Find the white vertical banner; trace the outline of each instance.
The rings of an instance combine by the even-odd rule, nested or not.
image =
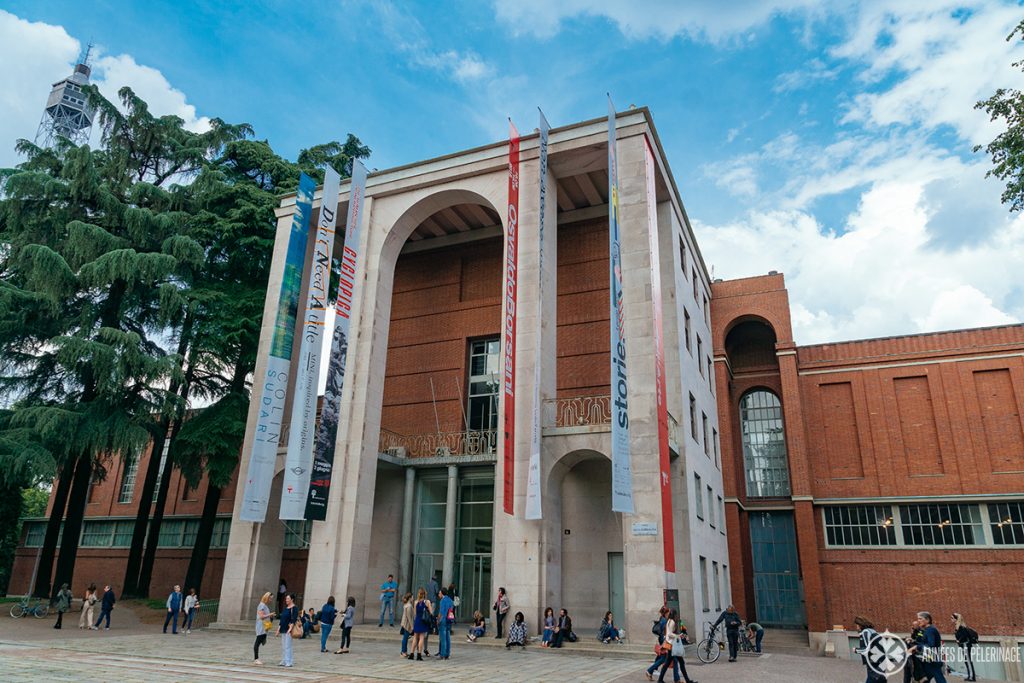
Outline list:
[[[304,309],[299,361],[296,373],[295,392],[291,415],[291,422],[283,480],[280,514],[282,520],[304,520],[312,464],[319,370],[322,351],[330,282],[340,178],[337,172],[328,166],[325,175],[319,218],[316,227],[313,258],[310,273],[307,301]]]
[[[609,233],[610,259],[610,370],[612,427],[612,508],[614,512],[633,513],[634,509],[629,431],[627,371],[626,366],[626,342],[624,326],[624,312],[618,197],[617,155],[616,150],[616,113],[609,94],[608,101]]]
[[[538,305],[536,314],[535,333],[534,383],[532,401],[530,458],[529,462],[525,518],[532,520],[542,519],[542,501],[540,480],[542,431],[541,416],[542,411],[541,372],[543,357],[542,334],[542,317],[544,302],[544,254],[546,195],[546,184],[548,168],[548,141],[549,125],[542,111],[538,109],[539,113],[539,224],[538,237],[539,242],[538,285]]]

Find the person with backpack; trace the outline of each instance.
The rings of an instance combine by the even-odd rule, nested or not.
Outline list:
[[[872,640],[877,637],[878,633],[872,623],[866,618],[858,615],[854,620],[855,625],[859,627],[859,646],[856,652],[861,655],[862,662],[866,668],[867,675],[865,683],[885,683],[886,677],[874,670],[870,665],[868,661],[868,649]]]
[[[976,672],[973,664],[971,652],[974,646],[978,644],[979,638],[977,631],[967,625],[961,613],[952,613],[952,619],[955,639],[958,645],[964,652],[967,674],[965,681],[971,682],[976,681]]]
[[[672,668],[674,683],[680,683],[680,670],[685,683],[698,683],[689,677],[684,662],[684,648],[687,643],[687,630],[679,621],[678,612],[672,608],[667,615],[664,646],[667,646],[667,657],[663,663],[658,679],[658,683],[664,683],[665,675],[670,667]]]
[[[669,654],[662,648],[665,641],[665,630],[667,622],[668,608],[663,605],[659,610],[659,618],[654,620],[651,631],[657,638],[655,646],[655,659],[651,666],[646,670],[645,675],[649,681],[653,681],[653,675],[656,670],[663,665]]]

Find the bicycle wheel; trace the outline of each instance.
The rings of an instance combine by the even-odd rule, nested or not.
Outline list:
[[[50,609],[48,605],[44,603],[40,603],[35,607],[33,611],[33,615],[37,618],[41,619],[47,617]]]
[[[25,613],[25,603],[16,603],[11,606],[10,612],[10,616],[13,618],[18,618],[22,617]]]
[[[697,645],[697,655],[700,660],[705,663],[714,663],[720,656],[721,650],[717,641],[710,639],[704,639]]]

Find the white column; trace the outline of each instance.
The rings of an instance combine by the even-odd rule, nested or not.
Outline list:
[[[443,557],[442,586],[447,586],[454,582],[454,570],[456,535],[457,491],[458,483],[458,467],[454,465],[448,465],[446,509],[444,535]]]
[[[411,545],[416,472],[414,467],[408,466],[405,470],[405,484],[401,532],[398,581],[400,586],[399,594],[411,591]]]

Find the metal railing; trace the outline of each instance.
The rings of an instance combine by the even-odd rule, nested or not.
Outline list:
[[[404,455],[411,458],[434,457],[443,457],[451,455],[464,456],[484,455],[495,453],[497,448],[497,430],[472,430],[411,435],[404,435],[381,428],[379,451],[386,453],[397,453],[404,449]]]
[[[598,396],[579,396],[562,398],[544,400],[543,426],[548,427],[567,428],[611,424],[611,404],[610,395],[600,395]]]

